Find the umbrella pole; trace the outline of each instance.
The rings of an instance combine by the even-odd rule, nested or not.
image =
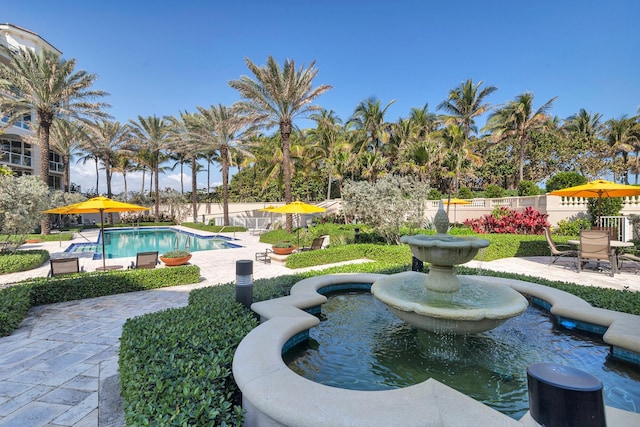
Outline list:
[[[106,260],[105,245],[104,224],[104,211],[102,208],[100,211],[101,222],[102,244],[102,253],[103,267],[103,271],[106,271]]]

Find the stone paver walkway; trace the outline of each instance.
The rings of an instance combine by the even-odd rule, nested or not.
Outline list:
[[[240,259],[252,259],[255,253],[267,247],[248,233],[237,233],[243,248],[215,251],[197,252],[193,254],[192,263],[200,266],[204,281],[198,284],[116,295],[91,299],[54,304],[32,308],[24,322],[11,336],[0,338],[0,426],[30,427],[49,426],[123,426],[124,420],[119,393],[117,369],[117,355],[122,326],[128,318],[173,307],[181,307],[187,304],[189,292],[195,288],[235,281],[235,262]],[[640,277],[628,269],[612,278],[605,274],[596,272],[577,273],[567,264],[548,267],[546,257],[499,260],[489,263],[470,262],[473,266],[593,285],[640,290]],[[254,278],[272,277],[293,272],[281,265],[254,262]],[[35,276],[45,276],[49,265],[27,272],[0,276],[0,284]],[[49,249],[55,257],[70,244],[57,242],[29,245]],[[100,265],[99,261],[83,258],[80,263],[90,272]],[[130,260],[125,260],[124,265],[128,265]]]

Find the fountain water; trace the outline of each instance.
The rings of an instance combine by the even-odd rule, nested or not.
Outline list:
[[[486,331],[496,327],[508,319],[524,312],[528,305],[527,300],[519,293],[509,287],[496,284],[490,277],[455,276],[455,266],[470,261],[480,249],[488,246],[490,242],[484,239],[455,237],[446,234],[449,226],[449,220],[441,202],[434,221],[438,233],[432,236],[420,235],[402,237],[401,241],[410,245],[413,256],[424,262],[430,263],[429,273],[407,272],[392,275],[379,280],[372,285],[371,292],[391,309],[395,314],[406,322],[418,328],[440,333],[466,334]]]

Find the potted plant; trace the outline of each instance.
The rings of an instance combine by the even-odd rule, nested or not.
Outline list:
[[[278,241],[278,242],[272,245],[272,248],[273,252],[279,255],[288,255],[292,253],[296,248],[290,241]]]
[[[183,265],[187,263],[191,259],[192,255],[188,251],[180,250],[173,251],[169,251],[165,253],[159,257],[167,266],[174,266]]]

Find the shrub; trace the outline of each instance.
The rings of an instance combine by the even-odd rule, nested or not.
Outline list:
[[[428,200],[439,200],[443,198],[443,193],[440,191],[436,189],[430,189],[428,192],[428,197],[427,195]]]
[[[558,221],[557,225],[553,230],[555,234],[566,236],[579,236],[581,230],[590,228],[591,222],[589,218],[584,216],[574,216],[573,218],[565,219]]]
[[[286,266],[293,269],[319,265],[323,265],[358,259],[366,259],[378,261],[391,260],[399,264],[406,264],[411,262],[411,252],[407,245],[359,244],[355,245],[331,247],[323,250],[319,250],[296,253],[289,256],[286,261]]]
[[[161,256],[164,258],[182,258],[186,257],[190,255],[190,252],[185,250],[174,250],[166,252]]]
[[[470,219],[465,221],[465,225],[471,227],[475,232],[483,234],[488,233],[527,234],[542,234],[545,227],[550,225],[546,219],[548,214],[542,214],[537,210],[531,207],[527,207],[522,211],[517,211],[507,207],[498,207],[489,215],[484,215],[477,219]]]
[[[504,197],[505,193],[505,191],[503,188],[496,185],[491,184],[486,187],[484,192],[486,198],[500,198]]]
[[[473,193],[470,189],[465,187],[461,187],[458,192],[458,196],[457,197],[461,199],[472,199],[473,197]]]
[[[585,177],[576,172],[559,172],[548,180],[546,182],[546,191],[549,192],[557,190],[571,187],[588,183]]]
[[[587,201],[587,211],[591,218],[592,225],[599,225],[597,222],[599,216],[618,216],[623,206],[623,202],[622,198],[589,198]]]
[[[9,335],[17,328],[24,318],[31,306],[30,301],[30,287],[22,285],[16,285],[0,289],[0,336],[5,336]]]
[[[40,266],[49,259],[49,253],[45,250],[20,250],[22,251],[4,252],[0,252],[0,274],[14,273],[15,272],[24,271],[36,268]]]
[[[523,180],[518,183],[517,189],[518,191],[518,196],[535,196],[540,194],[540,190],[536,184],[532,181]]]

